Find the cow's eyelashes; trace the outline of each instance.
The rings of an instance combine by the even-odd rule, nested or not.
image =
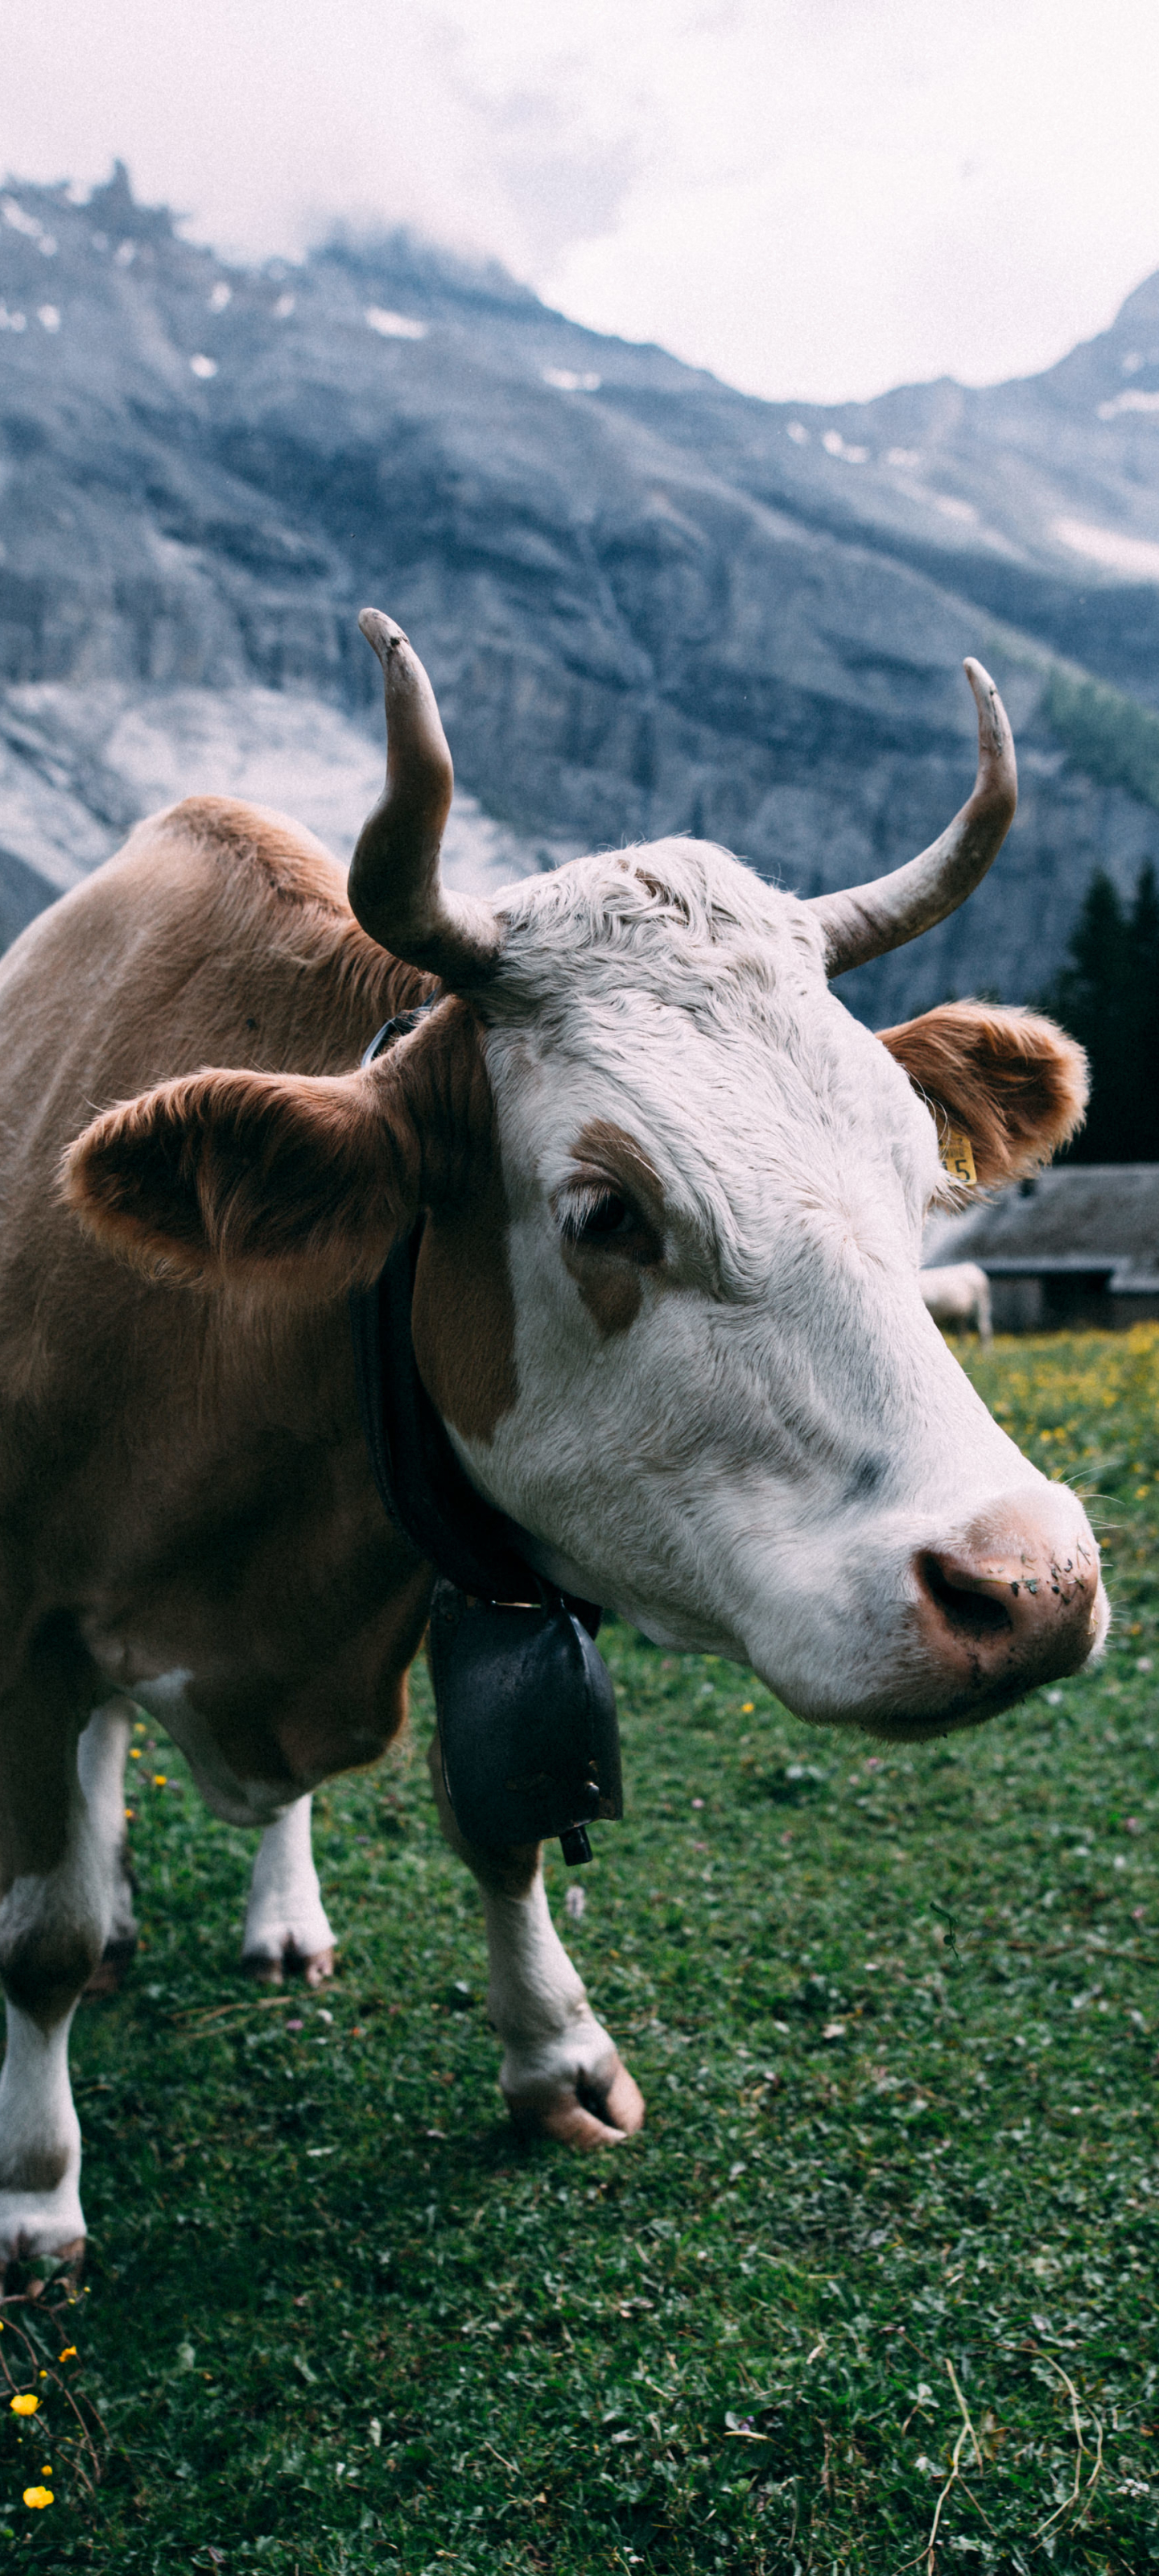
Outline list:
[[[561,1230],[567,1242],[578,1245],[608,1246],[620,1239],[639,1230],[639,1221],[635,1211],[623,1194],[611,1187],[589,1186],[569,1194],[560,1208]]]
[[[662,1259],[662,1241],[635,1201],[612,1180],[594,1176],[590,1180],[577,1177],[556,1199],[556,1212],[566,1256],[578,1251],[614,1253],[644,1267]]]

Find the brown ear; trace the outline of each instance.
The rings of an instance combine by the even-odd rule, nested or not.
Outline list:
[[[241,1276],[296,1279],[322,1294],[375,1278],[397,1233],[417,1212],[417,1154],[375,1110],[375,1086],[367,1074],[328,1079],[210,1070],[173,1082],[118,1106],[94,1122],[67,1151],[62,1174],[65,1198],[98,1240],[152,1275],[208,1283]]]
[[[1087,1059],[1082,1048],[1046,1018],[1026,1010],[964,1002],[940,1006],[909,1022],[878,1034],[933,1113],[941,1136],[950,1128],[964,1132],[971,1142],[977,1179],[984,1187],[1009,1181],[1040,1166],[1083,1124],[1088,1093]]]
[[[151,1275],[208,1284],[241,1278],[315,1300],[376,1279],[392,1244],[426,1206],[462,1185],[481,1104],[490,1115],[489,1093],[473,1023],[461,1005],[452,1002],[381,1062],[363,1071],[333,1078],[209,1070],[167,1084],[104,1113],[75,1141],[63,1160],[64,1197],[99,1241]]]

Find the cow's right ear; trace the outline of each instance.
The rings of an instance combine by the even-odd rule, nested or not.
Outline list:
[[[61,1170],[64,1197],[96,1239],[150,1275],[207,1284],[236,1280],[279,1287],[312,1299],[374,1281],[396,1237],[415,1220],[420,1201],[422,1159],[402,1084],[376,1068],[332,1079],[210,1069],[166,1084],[99,1116],[68,1150]]]
[[[930,1108],[941,1134],[954,1129],[969,1138],[979,1184],[986,1187],[1005,1184],[1040,1167],[1077,1132],[1083,1121],[1088,1091],[1087,1064],[1083,1049],[1049,1019],[1025,1009],[965,1001],[938,1006],[910,1022],[879,1033],[880,1039]]]

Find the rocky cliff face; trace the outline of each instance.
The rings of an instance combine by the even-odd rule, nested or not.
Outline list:
[[[847,998],[873,1016],[898,1016],[949,991],[1035,992],[1054,968],[1094,863],[1128,881],[1159,845],[1159,333],[1159,280],[1134,295],[1111,331],[1043,377],[977,394],[942,383],[831,411],[754,403],[661,353],[584,333],[511,282],[395,240],[372,249],[333,246],[300,265],[238,270],[177,236],[164,212],[137,206],[122,172],[87,201],[15,184],[0,199],[0,919],[5,935],[110,849],[142,810],[197,785],[280,803],[347,849],[381,773],[376,667],[354,628],[357,606],[372,598],[405,623],[436,679],[463,791],[454,856],[460,874],[503,878],[591,845],[684,830],[715,838],[805,892],[850,881],[913,853],[961,803],[973,770],[971,707],[959,663],[972,650],[996,669],[1019,734],[1024,800],[992,879],[965,912],[914,948],[850,980]]]

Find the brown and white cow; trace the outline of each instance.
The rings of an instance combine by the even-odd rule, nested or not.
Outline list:
[[[995,690],[973,665],[982,747],[975,794],[935,848],[877,885],[807,903],[772,889],[721,849],[682,839],[592,857],[515,887],[492,909],[445,891],[437,870],[452,773],[429,682],[397,627],[365,613],[386,677],[388,789],[360,839],[349,886],[321,846],[281,818],[215,798],[194,799],[136,829],[123,853],[31,926],[0,966],[3,1230],[0,1239],[1,1957],[9,2044],[0,2084],[0,2251],[72,2260],[84,2238],[66,2040],[73,2007],[115,1924],[124,1740],[132,1703],[160,1716],[218,1815],[268,1828],[255,1902],[269,1953],[326,1948],[303,1802],[320,1779],[376,1758],[400,1726],[433,1578],[378,1503],[358,1421],[346,1300],[422,1216],[413,1330],[420,1374],[473,1485],[521,1526],[537,1568],[570,1591],[617,1609],[656,1641],[742,1660],[805,1719],[914,1740],[974,1723],[1086,1660],[1106,1628],[1096,1547],[1079,1501],[1031,1467],[987,1413],[924,1310],[917,1276],[924,1215],[943,1193],[939,1125],[967,1132],[983,1184],[1036,1165],[1079,1121],[1085,1092],[1080,1053],[1043,1019],[961,1003],[874,1038],[829,991],[828,976],[910,937],[959,903],[992,859],[1014,807],[1013,750]],[[503,2091],[516,2113],[584,2146],[638,2127],[643,2106],[550,1923],[537,1851],[469,1848],[443,1824],[483,1888]],[[359,1070],[367,1035],[428,992],[444,998],[392,1052]]]

